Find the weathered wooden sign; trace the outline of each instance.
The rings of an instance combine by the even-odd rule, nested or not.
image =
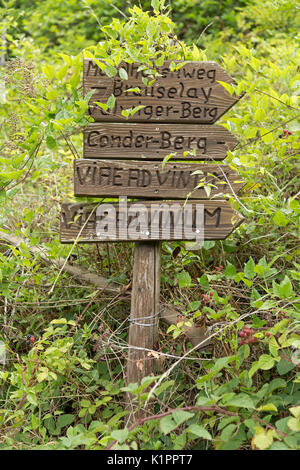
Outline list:
[[[224,240],[242,222],[243,217],[232,208],[227,200],[221,199],[225,194],[238,192],[244,185],[237,173],[229,166],[215,162],[226,157],[227,151],[231,151],[237,143],[236,138],[223,127],[212,124],[238,101],[239,97],[230,94],[219,82],[234,83],[231,77],[214,62],[167,62],[158,69],[159,74],[156,78],[140,64],[121,63],[115,76],[111,79],[102,70],[105,66],[90,59],[84,59],[84,93],[93,92],[89,101],[89,113],[95,120],[84,131],[84,159],[74,161],[74,187],[76,196],[102,197],[107,200],[96,204],[82,203],[62,203],[60,234],[61,243],[87,243],[129,241],[135,242],[132,292],[127,369],[127,383],[141,382],[142,378],[153,374],[153,359],[151,355],[158,332],[157,325],[160,308],[160,241],[165,240],[183,240],[196,242],[193,249],[199,249],[203,240]],[[163,165],[162,160],[171,153],[173,158]],[[106,201],[111,197],[120,199],[118,203]],[[127,197],[141,199],[128,202]],[[129,409],[135,408],[131,403]]]
[[[230,84],[234,83],[233,79],[218,65],[214,62],[167,62],[157,70],[160,75],[153,84],[153,76],[149,75],[147,70],[142,70],[139,64],[120,63],[119,68],[126,70],[127,80],[121,79],[118,74],[113,78],[109,78],[92,59],[84,59],[84,93],[95,90],[90,101],[90,112],[95,121],[119,121],[125,119],[121,111],[139,106],[140,108],[133,116],[129,115],[128,120],[132,121],[157,122],[194,122],[206,124],[214,123],[218,119],[236,103],[239,98],[227,92],[223,86],[217,82],[222,81]],[[106,103],[111,94],[116,98],[115,107],[110,110],[105,110],[92,103],[97,102]]]
[[[62,204],[62,210],[60,232],[60,243],[72,243],[76,240],[80,243],[107,241],[172,240],[193,240],[201,238],[203,234],[205,240],[225,239],[242,222],[243,217],[233,209],[226,200],[194,200],[187,203],[183,201],[147,201],[129,202],[125,200],[115,204],[108,204],[93,205],[86,203]]]
[[[83,152],[85,158],[134,159],[160,160],[170,153],[176,153],[176,159],[201,160],[222,160],[226,157],[227,151],[231,151],[238,143],[237,139],[224,127],[216,125],[203,125],[189,124],[182,126],[175,124],[128,123],[98,123],[90,124],[84,131],[84,148]],[[184,156],[184,152],[189,152],[188,156]]]
[[[76,196],[94,196],[98,197],[121,196],[151,198],[178,198],[185,199],[189,193],[189,198],[199,199],[206,199],[227,193],[237,192],[245,185],[235,170],[226,165],[183,163],[167,163],[163,168],[161,162],[122,161],[111,160],[87,160],[75,159],[74,164],[74,192]]]

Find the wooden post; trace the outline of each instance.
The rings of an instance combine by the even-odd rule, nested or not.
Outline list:
[[[132,293],[128,348],[127,377],[127,384],[132,383],[140,383],[143,377],[149,376],[153,373],[154,359],[151,355],[148,350],[153,350],[157,337],[157,331],[159,307],[160,285],[160,273],[161,241],[142,241],[135,243]],[[132,395],[127,395],[128,408],[133,412],[135,407]],[[145,412],[145,410],[140,410],[138,414],[139,419]]]

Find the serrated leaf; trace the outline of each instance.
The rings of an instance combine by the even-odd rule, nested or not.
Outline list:
[[[250,258],[246,264],[245,265],[244,269],[244,273],[247,278],[252,279],[254,278],[256,274],[254,270],[255,266],[255,264],[251,256]]]
[[[129,433],[129,432],[127,428],[125,428],[121,430],[116,430],[111,432],[111,437],[116,440],[119,441],[117,442],[122,444],[127,438]]]
[[[172,413],[172,417],[176,424],[179,425],[188,420],[194,416],[194,413],[190,413],[183,410],[176,410]]]
[[[300,418],[300,406],[295,406],[297,407],[293,407],[289,408],[290,413],[296,418]]]
[[[236,272],[236,270],[235,266],[234,266],[230,263],[228,263],[224,273],[226,277],[230,277],[230,278],[235,276]]]
[[[250,397],[247,394],[241,393],[235,396],[228,401],[226,401],[226,405],[229,406],[234,406],[249,409],[253,409],[255,408],[253,402]]]
[[[173,420],[171,415],[170,415],[163,417],[160,421],[160,428],[163,434],[167,435],[168,434],[178,426],[176,422]]]
[[[261,450],[265,450],[269,448],[272,445],[273,441],[273,436],[269,433],[271,432],[266,432],[268,433],[263,433],[255,435],[252,441],[257,448]]]
[[[211,435],[203,426],[196,424],[191,424],[187,429],[187,431],[191,433],[196,435],[197,437],[209,440],[212,440],[212,436]]]
[[[191,286],[192,282],[192,280],[190,275],[187,271],[183,271],[179,273],[178,273],[176,277],[177,277],[179,287],[187,287]]]
[[[299,432],[300,430],[300,420],[296,418],[290,418],[287,423],[290,430],[297,432]]]
[[[284,375],[292,370],[292,369],[297,366],[291,362],[293,361],[289,361],[285,359],[281,359],[277,364],[277,366],[276,367],[279,374],[280,375]]]
[[[269,355],[265,354],[263,354],[259,357],[258,362],[258,367],[263,370],[268,370],[272,368],[274,366],[275,362],[274,358]]]
[[[75,419],[75,416],[71,414],[63,414],[58,417],[57,423],[57,427],[61,429],[62,427],[70,425]]]

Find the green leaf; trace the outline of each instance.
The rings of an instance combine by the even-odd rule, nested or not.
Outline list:
[[[246,277],[250,279],[254,278],[256,274],[254,270],[255,266],[255,264],[251,256],[250,258],[246,264],[244,268],[244,273]]]
[[[297,432],[299,432],[300,430],[300,420],[296,418],[290,418],[287,423],[290,430]]]
[[[128,80],[128,76],[127,71],[123,68],[121,67],[119,70],[119,75],[122,80]]]
[[[127,428],[125,428],[121,430],[116,430],[111,432],[111,436],[113,439],[119,441],[117,442],[122,444],[127,438],[129,433],[129,432]]]
[[[241,393],[235,396],[228,401],[226,403],[227,406],[233,406],[250,409],[254,409],[255,408],[253,402],[250,397],[247,394]]]
[[[276,406],[272,403],[268,403],[263,405],[256,409],[259,411],[272,411],[276,412],[278,411]]]
[[[108,64],[106,65],[104,70],[107,76],[111,78],[115,77],[115,76],[117,73],[117,69],[111,65]],[[98,62],[97,63],[99,66]]]
[[[264,354],[260,356],[258,362],[258,367],[263,370],[267,370],[271,369],[274,365],[275,361],[274,362],[274,358],[269,355],[265,354]]]
[[[269,450],[290,450],[290,448],[288,446],[281,442],[277,441],[275,442],[270,446],[272,447],[269,447]]]
[[[159,13],[160,0],[151,0],[151,5],[155,13]]]
[[[48,135],[47,134],[46,140],[46,144],[48,148],[52,150],[56,148],[57,146],[57,144],[55,140],[52,136]]]
[[[34,392],[30,392],[27,394],[27,398],[28,402],[32,404],[33,405],[38,406],[38,403],[36,395]]]
[[[46,367],[41,367],[40,366],[39,371],[37,375],[37,378],[38,382],[41,382],[48,378],[49,373],[49,369]]]
[[[236,270],[235,266],[234,266],[230,263],[228,263],[224,273],[226,277],[227,277],[231,278],[235,276],[236,272]]]
[[[217,82],[220,83],[226,90],[230,95],[233,95],[235,91],[235,87],[226,82],[220,81]]]
[[[289,222],[287,218],[285,216],[283,212],[277,211],[279,212],[276,212],[272,219],[275,224],[279,226],[286,226]]]
[[[197,436],[197,437],[209,440],[212,440],[212,436],[211,435],[203,426],[196,424],[191,424],[187,429],[187,431]]]
[[[170,415],[163,417],[160,421],[160,428],[163,434],[167,435],[168,434],[178,426],[176,422],[173,420],[171,415]]]
[[[238,424],[228,424],[223,430],[220,437],[222,441],[226,442],[227,441],[231,438],[232,434],[236,431],[237,425]]]
[[[300,406],[295,406],[297,407],[293,407],[289,408],[290,413],[296,418],[300,418]]]
[[[107,106],[109,109],[113,109],[115,105],[116,99],[114,95],[113,94],[111,95],[110,96],[107,101]]]
[[[293,288],[290,280],[286,275],[284,279],[279,286],[280,298],[286,298],[290,297],[293,293]]]
[[[179,425],[188,420],[194,416],[194,413],[190,413],[183,410],[176,410],[172,413],[172,417],[176,424]]]
[[[71,414],[63,414],[58,417],[57,423],[57,427],[61,429],[62,427],[70,425],[75,419],[75,416]]]
[[[269,448],[272,445],[273,441],[273,436],[268,432],[266,433],[261,433],[254,436],[253,441],[253,442],[257,448],[261,450],[265,450]]]
[[[177,278],[179,287],[190,287],[192,284],[192,280],[190,275],[187,271],[183,271],[179,273],[178,273],[176,277]]]
[[[277,366],[276,367],[279,374],[280,375],[284,375],[291,371],[296,365],[292,363],[292,362],[285,359],[281,359],[277,364]]]
[[[95,104],[99,107],[105,111],[107,111],[108,107],[107,103],[103,103],[95,101],[95,102],[92,103]]]

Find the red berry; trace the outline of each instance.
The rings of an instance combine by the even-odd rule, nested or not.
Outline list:
[[[248,340],[248,343],[254,343],[255,342],[255,338],[254,337],[250,337]]]
[[[210,292],[209,296],[210,294],[210,297],[213,297],[213,292]]]
[[[219,269],[220,267],[221,271],[223,269],[223,265],[220,265]]]
[[[245,344],[245,340],[243,338],[240,342],[240,346],[241,345]]]
[[[33,335],[30,337],[30,341],[31,343],[35,341],[35,337]]]
[[[270,337],[270,332],[267,331],[266,334],[267,337]]]

